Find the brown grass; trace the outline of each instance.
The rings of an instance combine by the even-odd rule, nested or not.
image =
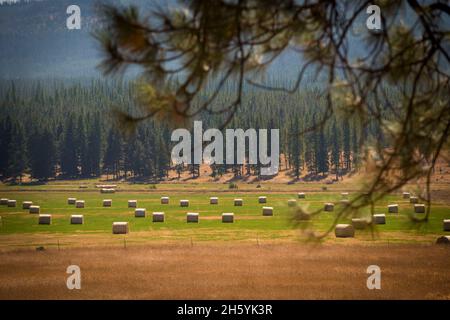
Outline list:
[[[53,249],[40,252],[27,250],[0,252],[0,299],[298,299],[450,299],[450,248],[427,245],[380,245],[326,245],[318,246],[291,244],[262,245],[238,244],[205,244],[193,245],[184,244],[159,246],[155,244],[143,247],[121,248],[76,248],[59,250]],[[70,291],[66,287],[66,267],[72,264],[80,265],[82,275],[82,289]],[[366,289],[367,267],[373,264],[380,266],[382,273],[382,290],[370,290]]]

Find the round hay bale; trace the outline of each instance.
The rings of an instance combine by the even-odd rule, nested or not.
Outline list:
[[[76,200],[75,207],[78,208],[84,208],[85,206],[85,201],[83,200]]]
[[[419,201],[418,197],[414,196],[411,196],[410,199],[410,203],[413,204],[417,204]]]
[[[450,243],[450,236],[442,236],[438,238],[437,237],[436,244],[444,244],[449,245]]]
[[[25,209],[29,209],[30,207],[33,203],[32,201],[23,201],[22,204],[22,208]]]
[[[214,204],[212,205],[217,204],[218,204],[218,197],[210,197],[210,204]]]
[[[31,205],[29,208],[29,213],[32,214],[39,214],[40,212],[40,206],[35,205]]]
[[[408,192],[403,192],[402,197],[403,195],[403,199],[409,199],[410,197],[410,193]]]
[[[347,199],[349,194],[348,192],[342,192],[341,194],[342,198]]]
[[[234,206],[243,206],[243,199],[234,199]]]
[[[163,212],[153,212],[152,215],[152,222],[164,222],[165,218],[165,213]]]
[[[443,230],[446,231],[450,231],[450,219],[444,219],[443,222]]]
[[[165,196],[163,197],[161,197],[161,204],[169,204],[169,197]]]
[[[364,219],[360,218],[353,218],[352,221],[352,226],[357,230],[364,230],[368,225],[368,221]]]
[[[289,199],[288,202],[288,206],[291,207],[295,207],[297,205],[297,201],[294,199]]]
[[[262,215],[265,216],[273,216],[273,207],[263,207],[262,210]]]
[[[128,207],[131,208],[136,208],[137,206],[137,200],[128,200]]]
[[[189,200],[185,199],[181,199],[183,200],[180,200],[180,207],[189,207]]]
[[[259,196],[258,201],[260,204],[265,203],[267,203],[267,197],[265,196]]]
[[[112,227],[112,233],[115,234],[125,234],[129,233],[129,227],[128,222],[113,222]]]
[[[8,200],[7,202],[7,206],[10,207],[16,207],[17,201],[15,200]]]
[[[425,205],[423,204],[414,204],[414,209],[415,213],[425,213]]]
[[[346,199],[341,199],[340,202],[341,205],[344,206],[349,206],[350,204],[350,200]]]
[[[199,221],[199,213],[188,212],[186,216],[187,220],[186,219],[187,223],[198,223]]]
[[[348,224],[337,224],[335,228],[335,236],[338,237],[345,238],[350,237],[354,237],[354,229],[352,225]]]
[[[135,211],[135,217],[138,218],[142,217],[145,218],[146,216],[146,209],[144,208],[136,208]]]
[[[10,199],[5,198],[1,198],[0,201],[0,205],[7,205],[8,204],[8,200]]]
[[[40,214],[38,218],[38,224],[50,225],[52,221],[52,216],[49,214]]]
[[[112,205],[112,199],[104,199],[103,202],[103,207],[111,207]]]
[[[386,224],[386,215],[384,214],[374,214],[373,216],[373,220],[374,224]]]
[[[391,204],[389,205],[388,206],[388,213],[397,213],[399,212],[399,208],[398,204]]]
[[[329,212],[333,211],[334,209],[334,204],[332,203],[325,203],[324,207],[324,211]]]
[[[84,216],[82,215],[71,215],[70,222],[72,224],[84,224]]]
[[[222,213],[222,223],[233,223],[234,221],[234,213]]]
[[[72,197],[67,199],[67,203],[70,205],[74,205],[75,204],[77,199]]]
[[[299,192],[298,194],[298,198],[301,199],[305,199],[306,197],[305,193],[303,192]]]

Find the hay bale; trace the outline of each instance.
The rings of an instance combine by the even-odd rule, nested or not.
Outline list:
[[[352,225],[348,224],[337,224],[335,228],[335,236],[338,237],[344,238],[349,237],[354,237],[354,228]]]
[[[423,204],[414,204],[414,209],[415,213],[425,213],[425,205]]]
[[[128,208],[136,208],[137,206],[137,200],[128,200]]]
[[[77,199],[75,198],[69,198],[68,197],[67,202],[69,205],[74,205],[75,204]]]
[[[218,204],[218,197],[210,197],[210,204]]]
[[[342,198],[347,199],[349,194],[348,192],[342,192],[341,194]]]
[[[180,201],[180,207],[189,207],[189,200],[183,199],[181,200]]]
[[[449,245],[450,243],[450,236],[443,236],[439,237],[436,241],[436,244],[444,244]]]
[[[294,199],[289,199],[288,202],[288,206],[291,207],[295,207],[297,205],[297,201]]]
[[[23,201],[22,204],[22,208],[25,209],[29,209],[30,207],[33,203],[32,201]]]
[[[113,188],[103,188],[99,191],[102,193],[106,194],[106,193],[108,194],[115,193],[115,189]]]
[[[17,201],[15,200],[8,200],[7,202],[7,206],[10,207],[16,207]]]
[[[31,205],[29,208],[29,213],[32,214],[39,214],[40,212],[40,206],[35,205]]]
[[[199,213],[188,212],[186,216],[187,219],[187,223],[198,223],[199,221]]]
[[[155,222],[164,222],[165,218],[165,216],[164,212],[153,212],[152,215],[152,221]]]
[[[111,207],[112,205],[112,199],[104,199],[103,202],[103,207]]]
[[[258,202],[262,204],[263,203],[267,203],[267,197],[265,196],[261,196],[258,198]]]
[[[128,222],[113,222],[112,227],[112,233],[115,234],[125,234],[129,233],[129,229]]]
[[[332,203],[325,203],[324,207],[324,211],[330,212],[334,210],[334,204]]]
[[[418,197],[414,196],[411,196],[410,199],[410,203],[413,204],[417,204],[419,201]]]
[[[222,213],[222,223],[233,223],[234,221],[234,213]]]
[[[243,199],[234,199],[234,206],[243,206]]]
[[[386,215],[384,214],[374,214],[373,216],[373,220],[374,224],[386,224]]]
[[[262,215],[265,216],[273,216],[273,207],[263,207],[262,210]]]
[[[364,219],[360,218],[353,218],[352,221],[352,226],[357,230],[361,230],[365,229],[368,225],[368,221]]]
[[[49,214],[40,214],[38,218],[38,223],[41,224],[50,225],[52,221],[52,216]]]
[[[8,204],[8,200],[10,199],[5,198],[1,198],[0,201],[0,205],[7,205]]]
[[[444,219],[443,222],[443,230],[446,231],[450,231],[450,219]]]
[[[409,199],[410,197],[410,193],[408,192],[403,192],[402,197],[403,195],[403,199]]]
[[[76,200],[75,206],[77,207],[75,208],[84,208],[85,206],[85,201],[83,200]]]
[[[301,199],[305,199],[306,197],[305,193],[301,192],[299,193],[298,194],[298,198]]]
[[[84,216],[82,215],[71,215],[70,223],[73,224],[84,224]]]
[[[136,208],[135,211],[135,217],[144,217],[145,219],[146,215],[146,209],[144,208]]]
[[[117,187],[117,185],[115,184],[103,184],[99,185],[96,185],[96,188],[105,189],[113,189]]]
[[[344,206],[349,206],[350,204],[350,200],[346,199],[341,199],[340,202],[341,205]]]
[[[163,197],[161,197],[161,204],[169,204],[169,197],[165,196]]]
[[[399,208],[398,204],[391,204],[389,205],[388,206],[388,213],[397,213],[399,212]]]

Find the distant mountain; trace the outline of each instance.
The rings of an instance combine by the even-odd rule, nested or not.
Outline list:
[[[0,78],[6,79],[17,78],[64,78],[99,77],[101,73],[95,68],[101,59],[99,47],[92,35],[93,31],[99,27],[100,20],[96,12],[96,5],[100,2],[89,0],[34,0],[0,5]],[[295,78],[301,66],[301,61],[298,54],[290,51],[277,60],[270,70],[286,79]],[[82,30],[70,30],[66,29],[67,7],[72,4],[76,4],[81,8]],[[149,9],[157,4],[166,5],[175,5],[175,0],[166,1],[160,0],[102,0],[102,2],[118,4],[134,4],[143,9]],[[352,44],[353,47],[361,44]]]
[[[44,0],[40,1],[24,1],[12,4],[4,3],[0,5],[0,78],[68,77],[96,77],[100,75],[96,67],[100,58],[98,47],[91,33],[99,26],[99,19],[96,13],[96,7],[97,1],[87,0]],[[82,30],[67,30],[66,25],[66,20],[69,15],[65,11],[70,4],[76,4],[81,8]],[[151,5],[152,1],[139,0],[131,1],[110,0],[101,2],[116,3],[133,3],[145,7]]]

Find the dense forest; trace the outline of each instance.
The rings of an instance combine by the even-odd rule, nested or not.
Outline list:
[[[86,178],[104,175],[111,179],[128,179],[152,181],[166,180],[171,171],[179,174],[188,169],[193,177],[201,175],[198,166],[174,166],[171,162],[170,153],[174,143],[169,139],[174,126],[156,118],[141,122],[132,132],[124,131],[112,116],[114,107],[136,115],[140,109],[135,105],[136,87],[133,83],[97,80],[83,81],[32,80],[4,81],[0,85],[0,119],[0,177],[15,183],[25,176],[42,181],[58,178]],[[318,87],[304,88],[292,94],[246,87],[242,107],[226,128],[280,129],[280,170],[288,170],[294,178],[309,179],[331,175],[336,178],[354,169],[358,164],[362,140],[376,135],[376,128],[362,127],[357,118],[347,115],[330,119],[322,129],[299,133],[318,124],[323,115],[325,102]],[[218,176],[231,172],[236,176],[253,175],[259,178],[259,165],[211,165],[212,176]],[[223,115],[202,114],[198,119],[203,121],[203,129],[217,128],[223,120]],[[229,84],[220,94],[215,103],[224,105],[234,88]]]

